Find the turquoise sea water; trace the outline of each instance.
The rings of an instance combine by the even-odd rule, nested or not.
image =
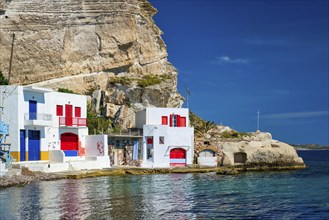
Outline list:
[[[202,174],[175,174],[105,177],[75,180],[64,180],[36,183],[21,187],[14,187],[0,190],[0,219],[329,219],[329,151],[298,151],[309,167],[304,170],[294,171],[260,172],[246,173],[235,176],[221,176],[214,173]]]

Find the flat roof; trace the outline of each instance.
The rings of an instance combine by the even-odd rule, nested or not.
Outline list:
[[[23,89],[25,91],[30,91],[42,93],[53,92],[53,89],[40,87],[34,86],[24,86]]]

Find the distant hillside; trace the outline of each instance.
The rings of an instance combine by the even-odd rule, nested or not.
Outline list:
[[[291,144],[291,146],[292,146],[297,150],[329,150],[329,146],[321,146],[318,144]]]

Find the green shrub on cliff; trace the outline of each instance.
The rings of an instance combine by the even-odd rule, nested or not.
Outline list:
[[[66,93],[75,94],[73,91],[65,88],[58,88],[58,92]]]
[[[217,132],[216,128],[217,126],[214,122],[210,121],[207,121],[198,116],[192,112],[190,111],[189,113],[190,123],[193,128],[194,126],[194,133],[197,138],[201,138],[204,137],[205,134],[208,134],[212,136],[218,133]]]
[[[147,75],[145,76],[141,79],[138,81],[138,86],[142,87],[143,88],[154,85],[162,83],[161,82],[161,78],[155,75]]]
[[[133,79],[126,77],[116,77],[118,78],[114,78],[113,82],[112,80],[111,83],[125,85],[127,86],[131,84],[133,80]]]
[[[147,75],[143,76],[143,78],[138,81],[138,86],[142,87],[143,88],[150,86],[159,84],[165,80],[170,79],[172,79],[172,77],[171,75],[163,74],[161,75]]]
[[[227,139],[236,139],[241,138],[245,136],[250,136],[250,134],[243,132],[239,132],[232,130],[228,131],[226,131],[222,133],[221,132],[221,137]]]
[[[97,115],[96,113],[92,111],[92,108],[90,104],[88,104],[87,107],[87,122],[88,126],[89,134],[106,134],[108,133],[110,128],[111,128],[111,121],[108,119],[102,116]]]
[[[1,71],[0,72],[0,85],[8,85],[9,81],[8,83],[8,79],[6,79],[3,75]]]

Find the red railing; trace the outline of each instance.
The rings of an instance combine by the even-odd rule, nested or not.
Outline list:
[[[81,118],[71,117],[73,118],[67,117],[59,117],[59,126],[87,126],[87,119],[85,118]]]

